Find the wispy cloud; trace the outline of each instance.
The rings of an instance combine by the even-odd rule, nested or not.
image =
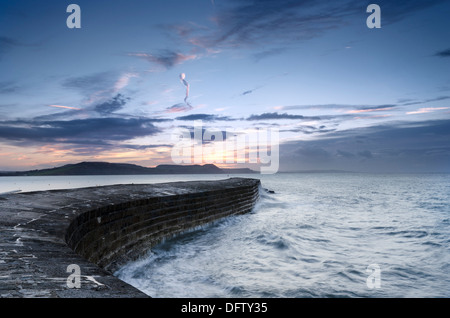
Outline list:
[[[351,110],[346,112],[346,113],[351,114],[366,113],[375,112],[386,111],[394,109],[396,107],[393,105],[383,105],[381,106],[371,107],[359,109]]]
[[[296,115],[284,113],[280,114],[276,112],[272,112],[274,113],[265,113],[258,115],[252,114],[254,115],[249,116],[246,120],[250,121],[263,120],[279,120],[283,119],[296,120],[317,120],[321,117],[311,116]]]
[[[138,75],[137,73],[126,73],[122,75],[121,76],[115,83],[113,88],[114,92],[118,92],[124,88],[127,87],[131,79],[131,78],[135,78],[139,76]]]
[[[221,116],[210,114],[191,114],[193,115],[188,115],[175,118],[178,120],[189,121],[200,120],[208,122],[217,121],[231,121],[236,120],[228,116]]]
[[[261,43],[268,44],[277,44],[281,47],[286,47],[293,43],[318,37],[330,30],[345,26],[356,16],[366,12],[368,2],[362,2],[358,0],[350,0],[335,2],[327,2],[325,6],[323,2],[308,0],[301,1],[297,0],[266,0],[262,1],[250,0],[234,0],[222,5],[211,19],[215,24],[215,28],[201,28],[190,25],[176,27],[177,34],[184,39],[188,39],[191,44],[204,48],[221,47],[232,47],[257,46]],[[423,10],[445,0],[421,0],[395,1],[381,0],[377,3],[383,8],[383,20],[385,24],[397,22],[419,10]],[[277,48],[260,52],[255,58],[262,58],[280,53]]]
[[[450,99],[450,96],[439,96],[439,97],[424,99],[426,100],[407,100],[399,102],[400,104],[398,105],[407,106],[422,104],[433,102],[446,100]]]
[[[166,113],[173,113],[184,112],[192,110],[194,108],[190,105],[185,103],[180,103],[176,104],[165,109],[167,110],[163,111]]]
[[[7,144],[26,147],[47,144],[58,145],[62,144],[67,145],[75,152],[79,149],[93,153],[99,152],[111,147],[116,147],[125,141],[140,137],[152,136],[161,132],[162,130],[154,125],[160,119],[146,118],[93,118],[85,119],[44,121],[30,120],[0,121],[0,140]]]
[[[442,57],[450,57],[450,49],[445,49],[447,50],[440,51],[435,54],[435,56]]]
[[[274,49],[265,50],[254,54],[253,56],[256,62],[257,62],[263,59],[279,55],[283,53],[288,49],[284,48],[272,48]]]
[[[94,110],[102,115],[108,115],[123,108],[127,102],[127,101],[131,99],[126,97],[121,94],[118,94],[110,100],[104,102],[99,104],[94,107]]]
[[[255,91],[264,87],[265,86],[262,85],[258,86],[252,89],[245,91],[242,93],[241,92],[241,96],[243,96],[253,93]]]
[[[445,171],[449,172],[450,150],[448,143],[450,136],[450,120],[432,120],[415,122],[395,121],[375,126],[355,128],[332,132],[332,138],[321,138],[286,142],[280,145],[280,161],[287,170],[315,169],[338,169],[358,171],[384,172],[401,171],[409,172],[414,171]]]
[[[391,110],[400,105],[398,104],[371,105],[362,105],[340,104],[318,104],[316,105],[313,104],[309,105],[299,105],[281,106],[277,106],[273,109],[280,110],[308,110],[306,109],[313,110],[331,110],[348,113],[368,112],[386,110]]]
[[[81,108],[71,107],[71,106],[55,105],[48,105],[51,107],[66,109],[75,110],[82,110]]]
[[[6,36],[0,36],[0,57],[1,59],[2,55],[15,48],[22,47],[34,47],[39,45],[37,44],[31,44],[20,41],[14,38],[13,38]]]
[[[302,133],[307,135],[318,134],[323,134],[330,133],[336,131],[336,128],[329,128],[324,125],[321,125],[317,127],[316,126],[306,125],[302,125],[293,128],[280,130],[280,132],[287,132]]]
[[[117,75],[112,72],[100,72],[96,73],[82,76],[70,77],[66,79],[62,82],[62,86],[68,88],[78,90],[84,93],[102,90],[113,87],[115,83],[114,79]]]
[[[439,110],[443,110],[450,109],[450,107],[430,107],[426,108],[421,108],[418,110],[405,113],[409,115],[418,114],[423,114],[437,111]]]
[[[14,93],[18,91],[19,87],[15,82],[11,81],[3,81],[5,82],[0,82],[0,94],[5,94]]]
[[[137,57],[164,67],[164,68],[169,69],[176,65],[180,64],[187,61],[196,59],[198,56],[195,54],[185,54],[171,50],[163,50],[156,54],[144,53],[129,53],[126,55]]]
[[[139,74],[132,72],[127,72],[121,73],[110,71],[106,71],[87,75],[66,78],[61,84],[62,86],[76,91],[84,97],[83,104],[88,105],[93,105],[97,104],[108,103],[108,101],[117,97],[119,92],[128,86],[131,79],[134,78],[139,77]],[[98,109],[102,108],[100,105]]]

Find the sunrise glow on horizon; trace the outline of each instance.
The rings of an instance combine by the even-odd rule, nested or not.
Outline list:
[[[204,129],[241,134],[257,130],[276,129],[279,134],[279,171],[330,169],[376,172],[450,172],[450,50],[446,39],[450,38],[448,23],[449,1],[377,1],[381,11],[381,28],[369,28],[366,23],[368,2],[349,0],[336,3],[287,0],[279,1],[208,1],[142,1],[75,1],[81,9],[81,28],[70,28],[66,25],[68,1],[35,3],[34,1],[0,1],[0,171],[41,169],[85,161],[100,161],[130,163],[148,167],[164,164],[175,164],[171,154],[174,146],[173,132],[178,128],[192,131],[196,121],[202,121]],[[226,141],[216,141],[224,144],[224,152],[206,156],[204,163],[213,163],[220,167],[253,167],[252,163],[227,163]]]

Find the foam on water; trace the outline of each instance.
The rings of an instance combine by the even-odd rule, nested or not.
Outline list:
[[[450,297],[449,261],[450,233],[449,226],[450,206],[449,175],[370,175],[348,174],[283,174],[270,176],[261,176],[263,187],[274,190],[275,194],[262,193],[260,202],[252,213],[228,218],[197,230],[167,241],[151,250],[147,257],[127,265],[117,272],[117,276],[154,297]],[[366,267],[376,263],[381,269],[381,288],[370,289],[366,283],[369,275]]]

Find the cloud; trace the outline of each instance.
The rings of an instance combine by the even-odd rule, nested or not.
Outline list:
[[[7,52],[12,49],[18,47],[30,47],[37,46],[37,44],[29,44],[22,42],[10,37],[4,36],[0,36],[0,57]]]
[[[267,48],[267,45],[276,45],[286,47],[300,41],[307,40],[321,36],[327,32],[348,25],[356,17],[363,22],[369,2],[352,0],[324,3],[320,1],[303,0],[266,0],[262,1],[250,0],[236,0],[226,2],[216,11],[216,15],[211,19],[216,25],[215,29],[203,30],[190,26],[182,29],[184,38],[189,37],[190,43],[203,48],[220,47],[232,47],[257,46],[263,43]],[[383,9],[383,24],[387,24],[397,22],[419,10],[423,10],[446,0],[412,0],[395,1],[381,0],[377,2]],[[265,50],[256,58],[262,58],[280,53],[276,51]]]
[[[304,125],[290,129],[280,130],[280,132],[287,132],[302,133],[308,135],[329,133],[335,131],[337,130],[334,128],[326,128],[326,126],[322,125],[318,127],[307,125],[305,126]]]
[[[102,103],[95,106],[94,110],[102,115],[108,115],[123,108],[127,102],[130,98],[125,97],[121,94],[118,94],[110,100]]]
[[[48,105],[51,107],[66,109],[75,110],[82,110],[81,108],[71,107],[71,106],[55,105]]]
[[[371,159],[373,157],[372,152],[368,150],[363,150],[365,151],[358,152],[358,155],[367,159]]]
[[[280,106],[275,107],[278,110],[299,110],[312,109],[316,110],[319,109],[330,110],[334,110],[344,112],[366,112],[386,110],[390,110],[401,105],[397,104],[372,105],[362,105],[340,104],[318,104],[316,105],[312,104],[310,105],[302,105]]]
[[[187,61],[196,59],[198,55],[192,54],[184,54],[170,50],[163,50],[156,54],[142,53],[128,53],[129,56],[134,56],[159,65],[165,67],[163,68],[169,69],[176,65],[180,64]]]
[[[72,77],[65,79],[62,84],[65,87],[80,90],[84,92],[89,91],[93,91],[106,88],[104,86],[112,87],[114,83],[114,74],[111,72],[101,72],[93,74],[82,76]]]
[[[254,115],[254,114],[247,118],[246,120],[250,121],[257,120],[278,120],[283,119],[296,120],[300,119],[303,120],[318,120],[321,118],[319,117],[314,117],[299,115],[294,115],[285,113],[281,114],[277,113],[278,112],[275,112],[271,113],[265,113],[258,115]]]
[[[243,96],[250,94],[259,89],[265,86],[261,85],[259,86],[254,88],[250,90],[245,91],[240,95]]]
[[[236,120],[227,116],[221,116],[210,114],[191,114],[193,115],[188,115],[175,118],[178,120],[189,121],[200,120],[208,122],[217,121],[231,121]]]
[[[160,148],[164,147],[168,148],[172,148],[174,146],[171,144],[154,144],[140,145],[126,144],[122,144],[121,147],[126,148],[138,150],[152,149],[156,148]]]
[[[337,152],[337,156],[340,156],[346,158],[355,158],[355,155],[354,154],[350,152],[344,151],[338,149]]]
[[[258,62],[263,59],[270,57],[276,56],[281,54],[285,52],[286,50],[286,48],[275,48],[273,49],[265,50],[254,54],[253,56],[256,62]]]
[[[427,108],[420,108],[419,110],[415,111],[408,112],[405,114],[409,115],[416,114],[421,114],[433,112],[439,110],[445,110],[450,108],[450,107],[431,107]]]
[[[16,46],[21,46],[22,44],[16,40],[12,38],[3,36],[0,36],[0,47],[6,47],[11,46],[9,47]]]
[[[379,105],[381,106],[365,107],[360,109],[356,109],[348,111],[345,113],[352,114],[364,113],[373,112],[386,111],[394,109],[397,106],[395,105]]]
[[[264,42],[265,44],[278,42],[285,43],[294,40],[309,39],[317,35],[327,28],[336,27],[341,23],[338,15],[332,14],[335,10],[331,4],[328,10],[329,14],[323,18],[324,13],[313,9],[314,5],[310,2],[306,1],[294,1],[290,0],[270,1],[260,1],[244,0],[238,2],[234,1],[237,5],[219,13],[215,18],[218,28],[216,33],[203,38],[201,42],[208,43],[210,47],[216,45],[235,46],[252,45]]]
[[[108,71],[106,72],[101,72],[88,75],[82,76],[71,77],[66,79],[62,82],[62,86],[66,88],[72,89],[78,92],[83,96],[86,97],[84,103],[90,104],[104,100],[109,98],[115,93],[114,88],[116,84],[116,80],[117,74],[114,72]]]
[[[384,0],[380,0],[374,3],[378,4],[382,9],[382,17],[384,25],[398,22],[404,19],[418,11],[424,10],[431,7],[445,2],[447,0],[402,0],[396,1]],[[369,3],[369,2],[363,3],[366,7]]]
[[[129,85],[131,78],[138,77],[138,73],[133,73],[127,72],[119,75],[117,72],[110,71],[106,71],[82,76],[70,77],[62,81],[62,86],[66,88],[72,89],[78,92],[85,97],[83,103],[90,105],[97,103],[108,103],[111,98],[113,99],[117,97],[117,93]]]
[[[368,116],[374,112],[386,112],[395,111],[401,108],[414,105],[431,103],[450,99],[450,96],[439,96],[422,100],[413,100],[409,99],[401,100],[394,104],[374,105],[356,105],[336,104],[302,105],[280,106],[275,107],[276,110],[330,110],[343,113],[350,115],[360,114],[362,115],[367,114],[367,116],[353,117],[357,119],[372,118],[383,118],[391,116],[387,114],[375,116]],[[445,107],[423,107],[418,110],[406,112],[407,115],[427,113],[434,111],[448,109]],[[338,118],[340,116],[330,115],[332,116],[321,115],[322,119]],[[345,115],[341,115],[343,119]]]
[[[125,73],[115,82],[113,90],[115,91],[113,92],[117,92],[128,86],[130,79],[138,77],[138,74],[136,73]]]
[[[363,127],[334,132],[325,138],[284,142],[280,146],[280,165],[285,170],[326,169],[333,169],[374,172],[450,172],[450,147],[448,143],[450,139],[450,119],[444,120],[434,120],[415,122],[398,121],[370,127]]]
[[[193,108],[191,105],[183,103],[179,103],[167,108],[166,108],[165,112],[168,113],[186,112],[187,111],[192,110]]]
[[[192,140],[201,141],[202,144],[208,144],[220,141],[226,141],[228,136],[230,136],[230,132],[225,130],[219,130],[213,127],[212,128],[210,127],[202,126],[201,129],[190,126],[181,125],[176,128],[179,128],[186,129],[189,133]],[[204,138],[205,132],[211,133],[213,137],[217,134],[221,137],[216,138],[214,137],[211,141]],[[234,135],[236,135],[241,134],[236,132]],[[200,129],[201,131],[201,136],[200,133]]]
[[[401,102],[401,105],[404,106],[409,106],[413,105],[422,104],[439,101],[450,99],[450,96],[438,96],[440,97],[431,98],[419,101],[415,100],[406,100],[403,102]]]
[[[2,81],[4,82],[0,82],[0,94],[4,94],[15,93],[20,88],[14,83],[16,82],[8,81]]]
[[[87,147],[94,145],[102,146],[109,145],[114,142],[119,142],[129,140],[138,137],[152,136],[162,131],[153,124],[161,120],[148,118],[91,118],[89,119],[79,119],[64,121],[27,121],[21,120],[0,122],[0,139],[4,140],[12,144],[23,144],[28,145],[38,143],[67,144],[74,144],[83,145]]]
[[[299,148],[295,151],[300,157],[305,157],[309,159],[307,160],[322,161],[326,161],[330,160],[332,156],[331,153],[323,148],[316,146],[308,145],[306,145]]]
[[[447,50],[440,51],[435,54],[435,56],[442,57],[450,57],[450,49],[445,49]]]

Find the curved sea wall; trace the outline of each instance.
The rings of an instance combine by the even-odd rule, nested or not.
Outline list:
[[[135,258],[162,240],[175,235],[179,233],[230,215],[245,213],[251,211],[258,197],[258,182],[243,180],[233,180],[216,184],[208,182],[197,183],[194,192],[181,193],[169,195],[164,194],[105,206],[82,213],[73,220],[66,233],[65,240],[72,249],[90,261],[112,272],[125,262]],[[185,190],[182,183],[180,188]]]
[[[64,190],[56,190],[5,195],[0,197],[0,297],[147,297],[143,293],[112,275],[121,265],[146,253],[151,247],[165,239],[194,228],[233,214],[241,214],[251,211],[259,197],[260,181],[256,179],[232,178],[228,180],[183,182],[143,185],[120,185]],[[73,275],[79,275],[79,285],[75,289],[68,281],[76,281]],[[69,265],[76,265],[80,272],[73,271]]]

